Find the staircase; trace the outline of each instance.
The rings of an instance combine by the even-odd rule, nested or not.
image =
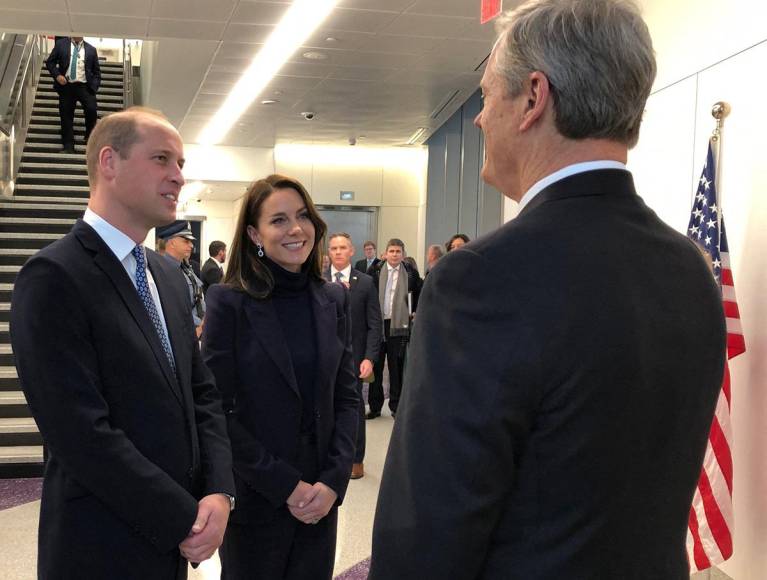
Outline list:
[[[88,189],[84,139],[84,117],[80,105],[76,110],[74,125],[76,154],[61,154],[60,126],[57,95],[47,70],[42,69],[13,199],[0,198],[0,478],[41,476],[43,466],[43,450],[41,437],[27,405],[17,377],[9,335],[10,304],[14,280],[24,262],[40,249],[65,235],[86,209]],[[121,110],[123,106],[123,64],[101,62],[102,82],[97,96],[99,116]]]

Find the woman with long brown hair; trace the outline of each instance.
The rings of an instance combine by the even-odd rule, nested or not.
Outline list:
[[[274,174],[251,185],[241,207],[227,271],[222,284],[209,288],[202,356],[214,374],[223,398],[233,452],[237,503],[220,550],[223,579],[331,579],[334,562],[338,506],[343,498],[351,472],[356,434],[358,397],[351,348],[350,303],[348,291],[341,285],[325,283],[320,272],[320,255],[326,228],[305,188],[297,180]]]

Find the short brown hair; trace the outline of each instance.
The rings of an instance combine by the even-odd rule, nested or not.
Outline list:
[[[147,116],[156,118],[170,124],[167,119],[160,111],[149,108],[135,106],[122,111],[108,115],[98,121],[89,138],[86,148],[87,169],[89,183],[92,187],[97,181],[97,172],[99,152],[105,147],[110,147],[118,153],[122,159],[128,159],[132,146],[141,140],[140,126],[142,117]]]
[[[247,233],[247,226],[257,227],[263,204],[276,189],[293,189],[299,194],[306,206],[308,216],[315,229],[314,245],[307,259],[309,277],[319,281],[324,281],[321,274],[321,249],[324,243],[327,226],[318,213],[308,192],[298,180],[282,175],[274,174],[256,181],[247,189],[240,211],[231,248],[231,256],[223,282],[258,299],[265,299],[270,297],[274,287],[274,278],[268,267],[258,255],[256,248]]]
[[[372,246],[374,249],[378,249],[377,248],[376,244],[372,241],[369,240],[364,242],[363,247],[364,248],[368,246]]]
[[[346,238],[353,246],[351,235],[345,232],[336,232],[331,234],[327,236],[328,242],[334,238],[338,237],[342,237]]]
[[[388,250],[389,247],[394,246],[399,247],[402,249],[403,255],[405,252],[405,245],[403,241],[394,237],[387,242],[386,249]]]

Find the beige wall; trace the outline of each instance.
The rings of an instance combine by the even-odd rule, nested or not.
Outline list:
[[[371,206],[379,207],[378,222],[378,243],[380,251],[388,239],[394,237],[401,238],[422,269],[424,261],[423,251],[426,187],[426,151],[421,148],[395,148],[377,149],[361,147],[285,146],[277,145],[274,155],[276,171],[298,178],[307,187],[316,203],[326,205]],[[340,191],[355,191],[354,201],[340,201]]]
[[[765,159],[767,127],[764,98],[767,93],[767,81],[763,73],[767,57],[767,30],[764,26],[767,4],[737,0],[724,4],[707,0],[644,0],[645,12],[653,37],[659,64],[659,78],[647,107],[639,145],[630,155],[629,164],[642,197],[662,218],[681,232],[686,229],[694,191],[704,162],[708,139],[715,124],[709,110],[720,99],[732,105],[732,113],[725,123],[719,168],[721,205],[725,218],[737,296],[748,351],[731,362],[733,386],[734,534],[734,556],[720,568],[736,580],[761,580],[767,573],[767,366],[767,305],[762,292],[767,285],[767,163]]]

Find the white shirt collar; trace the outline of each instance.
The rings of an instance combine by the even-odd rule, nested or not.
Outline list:
[[[89,208],[87,208],[82,220],[92,227],[114,254],[121,263],[137,244],[127,235],[113,226]]]
[[[343,276],[343,279],[350,282],[351,264],[350,264],[342,270],[340,270]],[[339,271],[331,264],[331,276],[334,282],[335,280],[335,274]]]
[[[526,192],[520,200],[518,206],[518,211],[520,211],[541,191],[550,185],[567,177],[580,173],[601,169],[617,169],[627,171],[626,165],[620,162],[612,160],[596,160],[598,161],[583,162],[569,165],[554,172],[548,175],[537,182]]]
[[[400,268],[401,264],[396,267],[392,267],[387,260],[386,265],[387,263],[388,272],[390,273],[395,270],[399,271],[399,266]]]

